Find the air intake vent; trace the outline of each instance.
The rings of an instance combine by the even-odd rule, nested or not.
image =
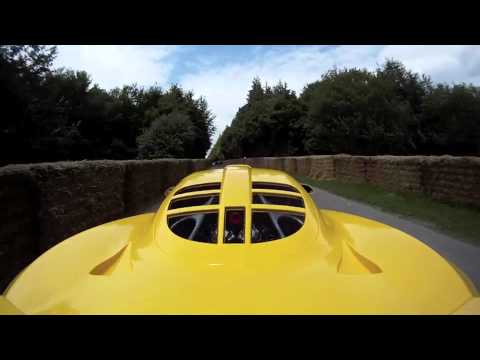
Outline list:
[[[290,185],[277,183],[257,182],[253,182],[252,184],[252,188],[255,189],[262,189],[279,190],[288,191],[292,192],[299,193],[299,191]]]
[[[255,193],[253,196],[253,204],[267,204],[278,205],[298,207],[304,208],[304,203],[302,198],[295,196],[290,196],[278,195],[268,194]]]
[[[170,204],[169,207],[170,210],[180,208],[199,206],[206,205],[215,205],[219,203],[219,196],[215,194],[215,195],[194,196],[185,198],[173,199]]]
[[[219,183],[208,183],[196,185],[185,187],[179,190],[174,194],[176,195],[191,192],[201,191],[210,190],[219,190],[221,186],[222,185],[218,182]]]

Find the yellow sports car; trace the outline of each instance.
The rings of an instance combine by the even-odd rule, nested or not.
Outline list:
[[[0,298],[1,313],[50,314],[425,314],[480,313],[480,299],[471,281],[452,264],[420,241],[392,227],[364,218],[344,213],[318,209],[306,189],[292,177],[281,171],[252,168],[246,165],[231,165],[224,168],[197,172],[186,177],[168,193],[157,212],[125,218],[86,230],[60,243],[42,255],[18,275]]]

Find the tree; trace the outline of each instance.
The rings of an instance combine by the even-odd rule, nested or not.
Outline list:
[[[204,158],[211,145],[211,137],[215,130],[213,123],[214,118],[208,109],[208,105],[204,98],[195,99],[192,91],[186,92],[178,85],[174,85],[164,93],[158,100],[155,106],[150,109],[153,113],[148,118],[152,119],[162,115],[167,115],[176,112],[187,115],[194,127],[194,141],[189,146],[184,148],[185,152],[184,157],[195,158]]]
[[[307,127],[309,129],[305,146],[308,153],[315,154],[349,153],[354,154],[401,154],[410,152],[414,147],[407,125],[413,122],[411,109],[408,102],[397,95],[391,81],[364,70],[355,69],[335,70],[326,73],[321,80],[308,86],[304,91],[301,97],[309,108]]]
[[[155,119],[151,124],[137,139],[139,151],[139,157],[143,159],[166,158],[174,158],[183,157],[187,148],[191,147],[195,140],[195,136],[194,125],[187,115],[178,113],[173,113],[166,115],[162,115]]]
[[[217,158],[229,158],[249,156],[297,155],[303,152],[303,123],[307,109],[298,100],[295,93],[289,89],[286,83],[279,83],[272,88],[267,85],[263,87],[259,79],[255,77],[247,98],[247,104],[239,109],[230,127],[227,127],[216,143],[211,155]]]
[[[12,162],[22,162],[29,161],[32,157],[33,153],[31,142],[34,135],[32,114],[34,105],[38,100],[45,77],[49,74],[51,65],[56,54],[56,47],[51,47],[36,45],[0,45],[0,96],[2,100],[2,114],[0,118],[0,151],[2,155],[0,165]]]
[[[251,104],[252,103],[256,101],[260,101],[264,99],[265,95],[265,91],[262,86],[260,80],[257,76],[252,82],[252,86],[248,93],[247,99],[247,103]]]
[[[480,115],[478,89],[464,84],[449,87],[441,84],[434,85],[428,76],[407,70],[400,62],[388,60],[375,71],[356,69],[330,69],[319,80],[306,85],[299,98],[282,81],[273,87],[262,86],[259,78],[255,78],[248,93],[247,102],[237,113],[231,123],[220,136],[211,153],[211,157],[224,158],[247,156],[271,156],[344,153],[374,155],[381,154],[427,154],[432,153],[479,154],[479,121]]]
[[[447,85],[439,84],[426,96],[423,104],[422,121],[422,131],[425,135],[426,139],[426,144],[425,148],[428,153],[435,154],[470,155],[480,155],[480,92],[478,88],[464,84],[459,84],[452,87]]]
[[[137,138],[148,129],[152,129],[152,123],[164,115],[171,115],[164,128],[168,129],[176,115],[180,114],[189,119],[188,137],[183,133],[182,152],[168,150],[177,157],[203,158],[211,144],[211,137],[214,131],[213,117],[204,98],[195,98],[193,92],[186,92],[178,86],[173,86],[166,91],[155,85],[146,89],[133,84],[107,91],[95,84],[86,72],[67,69],[52,70],[51,66],[56,53],[56,47],[10,45],[12,46],[0,46],[0,94],[3,106],[0,118],[0,147],[1,153],[0,164],[48,161],[89,159],[132,159],[138,156]],[[193,139],[186,140],[192,133]],[[178,126],[184,124],[182,119]]]
[[[245,102],[219,137],[208,157],[218,159],[259,156],[286,156],[290,155],[346,153],[357,154],[435,154],[480,155],[480,89],[468,84],[433,84],[428,76],[407,70],[400,62],[388,60],[374,71],[358,69],[329,70],[319,80],[306,85],[299,97],[283,81],[271,86],[254,77]],[[106,91],[96,84],[86,72],[67,69],[51,69],[57,51],[56,47],[36,45],[0,45],[0,95],[3,101],[0,116],[0,164],[85,159],[122,159],[166,157],[203,158],[211,146],[211,139],[215,129],[213,116],[205,99],[174,85],[165,90],[156,85],[146,88],[132,84]]]

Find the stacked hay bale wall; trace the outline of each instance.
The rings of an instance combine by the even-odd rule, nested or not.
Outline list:
[[[227,161],[224,165],[242,163],[256,167],[283,170],[293,175],[305,176],[319,180],[337,180],[350,183],[370,183],[394,191],[421,193],[436,199],[452,202],[456,202],[480,207],[480,157],[426,156],[354,156],[341,154],[337,155],[309,156],[276,158],[271,157],[263,158],[236,159]]]
[[[333,166],[335,170],[335,179],[345,182],[361,183],[366,181],[366,166],[367,157],[357,156],[337,155],[333,157]]]
[[[35,188],[35,183],[32,175],[27,166],[15,166],[1,172],[0,183],[0,291],[4,289],[8,282],[29,263],[33,261],[38,252],[38,242],[33,240],[38,233],[38,226],[36,210],[38,205],[37,192]]]
[[[365,160],[365,182],[380,186],[386,189],[397,191],[416,192],[423,192],[422,183],[422,167],[426,157],[418,156],[379,156],[375,157],[370,157]]]
[[[192,172],[209,168],[211,163],[206,160],[174,159],[159,160],[97,161],[64,162],[26,165],[10,165],[0,169],[0,291],[25,266],[43,252],[67,237],[94,226],[123,217],[137,214],[162,200],[166,189],[174,185],[182,178]],[[435,199],[471,205],[480,208],[480,157],[425,156],[377,156],[321,155],[278,158],[270,157],[228,160],[223,165],[243,163],[253,167],[283,170],[293,175],[305,176],[320,180],[338,179],[345,182],[373,184],[390,190],[422,193]]]
[[[461,157],[443,156],[436,158],[425,158],[422,162],[420,178],[422,192],[436,199],[468,204],[480,207],[480,158],[476,157]]]
[[[320,180],[330,180],[335,179],[336,173],[335,165],[333,157],[329,156],[313,156],[311,163],[312,165],[310,173],[312,178]]]
[[[209,166],[208,160],[171,159],[173,160],[91,161],[63,162],[23,165],[10,165],[0,169],[0,292],[4,289],[14,276],[39,255],[61,241],[75,234],[92,227],[124,217],[141,213],[152,204],[160,202],[163,198],[165,190],[193,171],[205,169]]]

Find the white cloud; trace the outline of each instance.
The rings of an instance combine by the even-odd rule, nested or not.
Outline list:
[[[243,62],[221,64],[213,67],[212,65],[201,67],[194,73],[187,73],[180,77],[180,82],[185,88],[193,90],[196,95],[203,95],[207,100],[210,108],[216,116],[217,131],[213,142],[233,118],[239,107],[245,104],[247,93],[254,77],[258,76],[263,81],[273,85],[280,80],[287,82],[289,87],[299,93],[307,83],[320,79],[322,74],[335,66],[339,68],[349,67],[365,68],[372,70],[384,63],[387,58],[392,58],[403,62],[408,69],[430,75],[435,82],[470,82],[480,85],[480,46],[369,46],[345,46],[333,47],[317,46],[293,46],[280,49],[264,49],[264,51],[256,51],[251,59]]]
[[[258,76],[263,81],[273,85],[280,80],[287,82],[290,88],[300,93],[305,85],[320,78],[323,73],[335,66],[339,68],[352,67],[374,69],[388,58],[399,60],[409,69],[430,75],[435,82],[470,82],[480,85],[480,46],[471,46],[411,45],[399,46],[395,45],[379,46],[299,46],[277,47],[255,46],[250,49],[250,58],[221,63],[220,57],[211,52],[196,56],[196,47],[158,46],[113,46],[93,45],[71,46],[59,46],[59,54],[54,66],[63,66],[79,70],[85,70],[91,75],[94,82],[107,89],[133,83],[146,86],[156,84],[166,88],[174,76],[184,88],[193,90],[196,96],[205,96],[211,110],[216,116],[217,131],[214,140],[232,120],[240,106],[245,105],[247,93],[254,77]],[[175,75],[175,67],[182,59],[183,73]]]
[[[209,66],[196,73],[185,74],[180,78],[180,82],[185,88],[193,90],[195,94],[204,96],[216,117],[217,132],[215,136],[215,140],[233,118],[238,109],[245,103],[248,90],[254,77],[258,76],[262,81],[272,85],[276,84],[280,80],[286,82],[290,88],[300,93],[306,84],[319,79],[324,72],[334,66],[341,67],[362,67],[372,68],[375,64],[374,60],[380,48],[376,46],[345,46],[330,48],[322,46],[300,47],[293,46],[289,48],[269,50],[262,52],[258,52],[254,58],[243,63],[230,63],[214,67]]]
[[[140,85],[152,85],[156,83],[162,86],[166,85],[173,67],[173,63],[169,61],[169,57],[177,48],[173,46],[104,45],[62,45],[58,47],[58,56],[54,64],[55,67],[64,67],[71,68],[75,70],[85,70],[92,76],[93,83],[97,83],[102,87],[108,89],[129,84],[136,83]]]
[[[480,46],[448,45],[405,45],[401,46],[395,45],[384,47],[380,53],[378,58],[392,58],[400,61],[409,69],[413,71],[430,75],[433,81],[450,83],[469,82],[476,84],[480,84]]]

